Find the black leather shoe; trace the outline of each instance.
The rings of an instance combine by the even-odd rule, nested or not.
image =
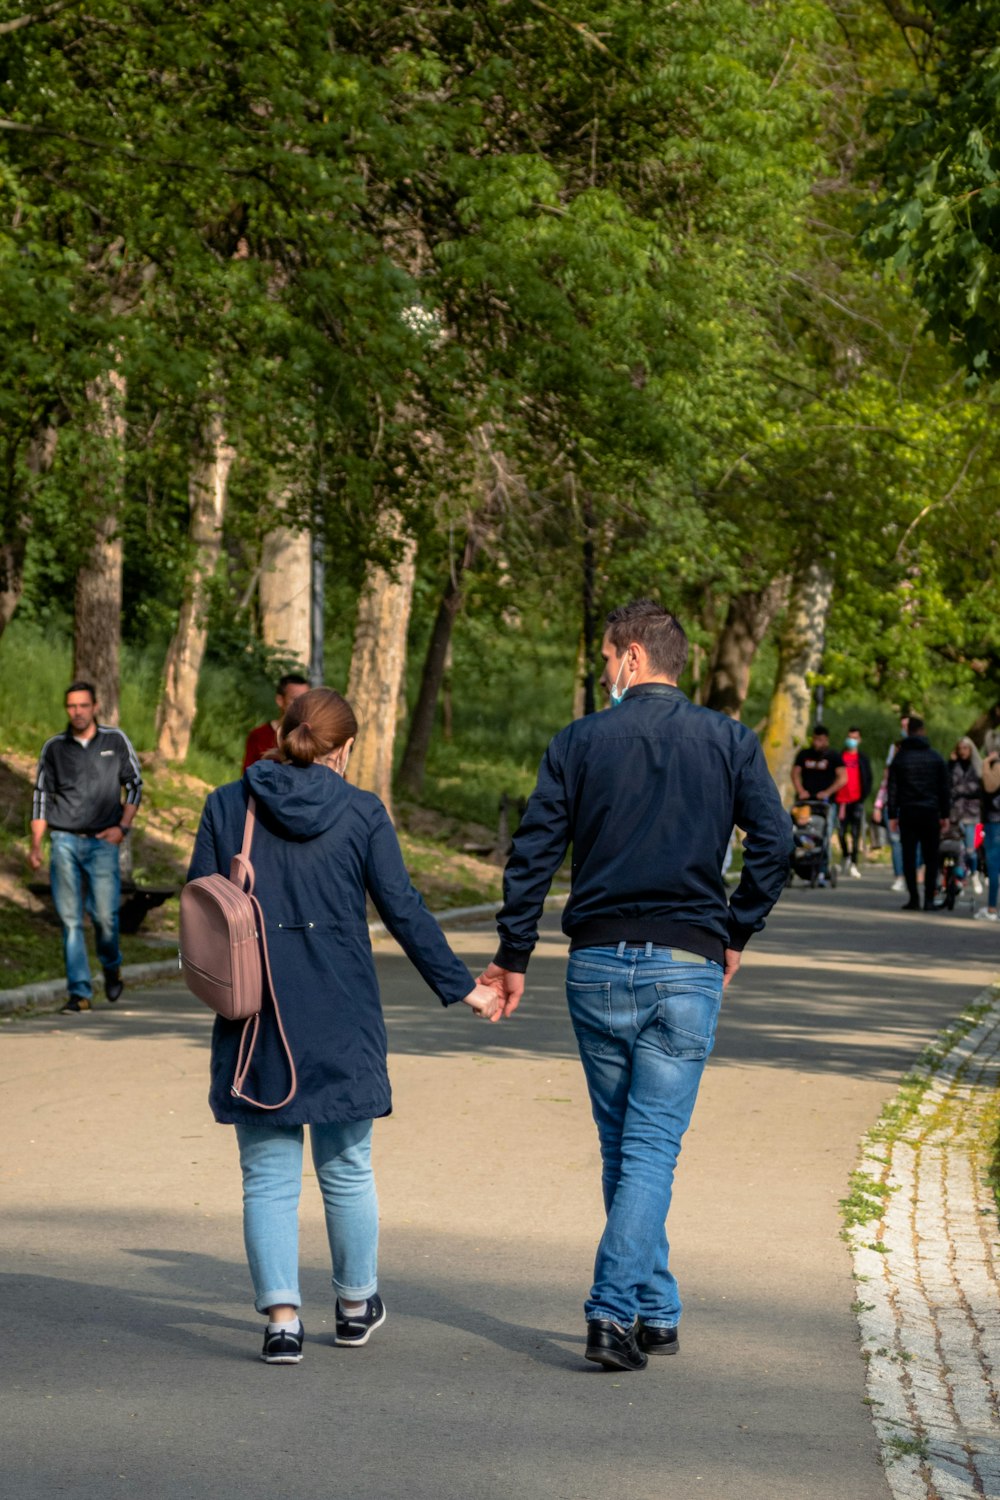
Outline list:
[[[637,1342],[641,1350],[650,1355],[673,1355],[679,1352],[678,1328],[647,1327],[640,1324],[637,1333]]]
[[[92,1005],[91,1001],[88,997],[82,996],[70,996],[67,1002],[61,1009],[61,1013],[77,1013],[92,1010]]]
[[[112,1003],[117,1001],[123,992],[124,986],[121,974],[120,968],[104,970],[104,986],[107,1000]]]
[[[625,1330],[611,1320],[595,1319],[587,1322],[588,1335],[585,1359],[601,1364],[604,1368],[621,1371],[642,1370],[647,1366],[647,1356],[638,1346],[636,1334],[637,1324]]]
[[[908,901],[899,909],[903,911],[916,911],[920,909],[920,905],[919,902],[913,901]]]

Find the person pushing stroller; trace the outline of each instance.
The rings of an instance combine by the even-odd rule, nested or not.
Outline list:
[[[829,853],[836,820],[835,796],[847,784],[848,773],[840,754],[831,748],[829,730],[823,723],[816,723],[811,733],[810,744],[799,751],[792,766],[791,777],[796,796],[796,805],[819,805],[814,809],[825,817],[822,869],[817,872],[817,883],[824,881],[829,872]]]

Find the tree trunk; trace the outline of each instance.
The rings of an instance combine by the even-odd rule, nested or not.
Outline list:
[[[791,768],[797,748],[807,737],[811,713],[812,693],[808,677],[819,670],[823,654],[826,623],[833,595],[833,575],[828,565],[814,562],[797,573],[792,581],[789,603],[779,645],[779,665],[770,704],[764,743],[767,763],[786,804],[792,801]]]
[[[0,638],[12,620],[23,593],[25,562],[32,521],[31,510],[32,480],[50,469],[54,458],[58,433],[56,426],[47,424],[38,428],[27,447],[25,465],[32,479],[23,487],[15,480],[2,514],[3,526],[0,538]]]
[[[378,795],[392,816],[391,797],[393,758],[399,692],[405,670],[407,633],[416,571],[416,541],[405,536],[401,553],[393,572],[375,564],[369,566],[359,605],[347,694],[357,714],[359,730],[350,765],[350,780],[355,784]],[[388,534],[396,539],[404,538],[402,519],[394,512],[384,522]]]
[[[0,542],[0,638],[11,621],[23,592],[23,574],[29,531],[29,520],[26,514],[17,517],[9,526]]]
[[[595,522],[591,500],[587,497],[584,501],[583,509],[585,530],[582,553],[582,651],[583,657],[581,678],[582,696],[582,715],[591,715],[597,708],[595,667],[596,601],[595,552],[594,542]]]
[[[1000,702],[998,702],[979,715],[965,733],[981,749],[987,734],[1000,728]]]
[[[236,454],[225,438],[221,417],[217,413],[206,422],[192,456],[188,488],[190,512],[189,538],[191,553],[190,570],[177,626],[166,657],[163,688],[157,714],[157,756],[169,762],[183,762],[188,752],[196,710],[197,686],[207,638],[206,612],[209,585],[216,568],[221,549],[229,473]]]
[[[267,647],[303,666],[309,665],[311,652],[312,556],[312,539],[308,530],[279,526],[266,535],[263,543],[259,592],[262,639]]]
[[[81,455],[87,509],[95,516],[95,541],[76,575],[74,625],[74,678],[90,681],[95,686],[101,722],[117,726],[119,713],[123,554],[121,530],[125,476],[125,378],[113,367],[86,391],[95,415]]]
[[[411,720],[408,738],[398,776],[399,788],[417,797],[423,788],[426,760],[432,734],[437,705],[445,675],[454,623],[462,603],[461,579],[465,570],[473,565],[481,541],[474,530],[469,529],[462,555],[454,559],[442,596],[425,658],[418,698]]]
[[[700,699],[706,706],[738,720],[748,692],[753,661],[772,622],[787,600],[789,580],[785,577],[775,580],[762,590],[741,593],[730,598],[726,619],[716,642],[712,657],[708,681]]]

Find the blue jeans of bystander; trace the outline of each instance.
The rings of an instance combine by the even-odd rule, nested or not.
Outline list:
[[[988,882],[988,892],[987,901],[989,909],[996,910],[1000,888],[1000,823],[985,823],[983,829],[984,836],[983,843]]]
[[[114,970],[121,964],[118,923],[120,892],[119,846],[106,840],[56,830],[51,832],[51,852],[50,869],[53,901],[62,924],[63,949],[68,991],[71,996],[90,998],[93,992],[84,925],[85,912],[94,924],[98,960],[105,970]]]
[[[604,1203],[608,1219],[596,1255],[594,1284],[585,1305],[586,1319],[607,1318],[626,1328],[639,1316],[648,1327],[676,1327],[682,1310],[676,1282],[669,1268],[669,1248],[665,1226],[682,1139],[692,1115],[704,1066],[713,1046],[722,993],[723,970],[718,964],[673,948],[620,945],[588,948],[570,954],[566,993],[588,1085],[602,1153]]]
[[[264,1121],[236,1126],[243,1178],[245,1242],[258,1313],[280,1305],[300,1306],[298,1263],[298,1207],[301,1188],[304,1131],[302,1126],[285,1126]],[[359,1302],[377,1291],[378,1206],[371,1160],[372,1120],[347,1123],[310,1125],[312,1156],[323,1199],[333,1272],[332,1283],[339,1298]]]

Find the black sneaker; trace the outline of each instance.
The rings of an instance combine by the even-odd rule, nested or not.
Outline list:
[[[300,1319],[297,1333],[285,1330],[265,1331],[261,1360],[271,1364],[293,1364],[301,1361],[304,1332],[304,1327]]]
[[[387,1315],[384,1304],[379,1294],[368,1297],[364,1313],[348,1317],[343,1312],[338,1298],[336,1305],[336,1322],[335,1343],[339,1345],[360,1347],[367,1342],[372,1331],[384,1323]]]
[[[649,1355],[673,1355],[679,1351],[678,1327],[649,1327],[640,1323],[637,1333],[637,1341],[640,1348]]]
[[[587,1360],[601,1364],[606,1369],[625,1371],[643,1370],[647,1364],[647,1355],[637,1342],[637,1323],[626,1329],[608,1319],[592,1319],[587,1321],[587,1343],[585,1354]]]
[[[103,970],[105,992],[107,1000],[111,1003],[116,1002],[123,992],[124,986],[120,968]]]
[[[92,1003],[89,997],[83,996],[70,996],[67,1002],[61,1009],[61,1013],[75,1013],[92,1010]]]

